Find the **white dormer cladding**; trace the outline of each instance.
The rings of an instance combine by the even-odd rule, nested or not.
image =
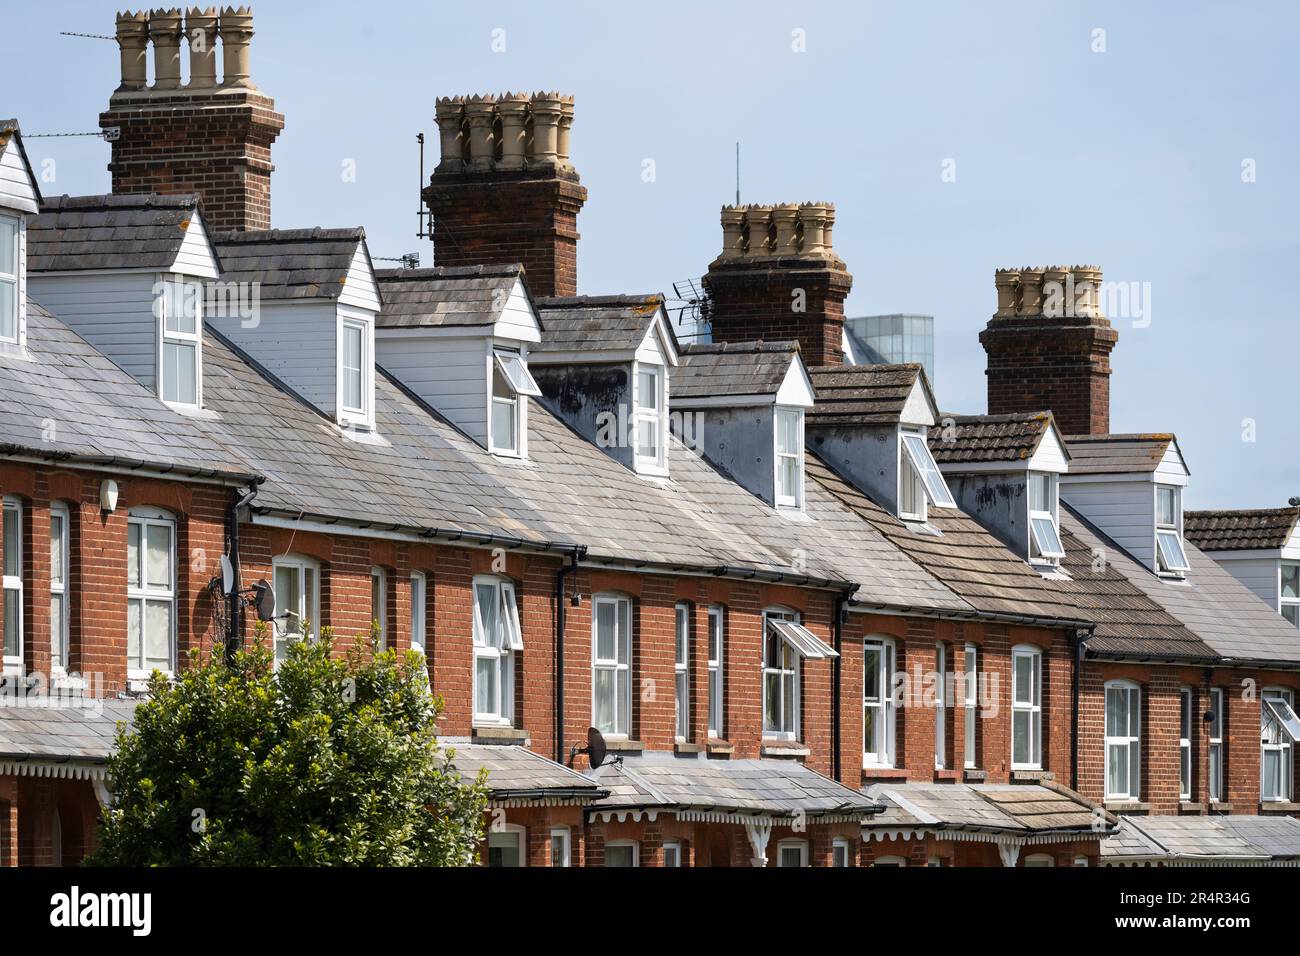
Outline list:
[[[26,156],[16,124],[0,124],[0,349],[9,351],[25,349],[27,305],[27,272],[26,268],[27,216],[38,211],[40,199],[39,190]]]
[[[1189,568],[1183,543],[1183,499],[1190,475],[1176,440],[1170,436],[1134,436],[1134,440],[1168,441],[1163,453],[1150,469],[1118,465],[1103,472],[1073,472],[1062,477],[1060,493],[1068,504],[1144,566],[1161,576],[1182,577]],[[1077,462],[1082,443],[1072,438],[1071,444]],[[1125,436],[1109,436],[1110,440],[1123,441]]]
[[[1291,623],[1300,626],[1300,522],[1296,522],[1282,542],[1281,547],[1226,550],[1201,545],[1202,549],[1216,562]]]
[[[527,458],[529,398],[541,395],[530,369],[530,346],[540,341],[540,326],[535,307],[519,274],[488,296],[491,321],[462,324],[455,314],[444,314],[444,308],[453,303],[460,286],[474,281],[489,282],[493,276],[479,277],[472,270],[418,270],[420,283],[429,283],[428,321],[417,319],[407,326],[381,322],[376,334],[377,361],[384,369],[483,447],[502,457]],[[386,295],[395,300],[411,278],[385,278]]]
[[[804,505],[805,473],[804,437],[806,412],[814,406],[814,392],[808,373],[797,351],[791,350],[789,365],[777,388],[749,394],[742,392],[678,395],[673,398],[673,430],[684,444],[724,471],[754,495],[781,511],[802,512]],[[744,345],[740,343],[734,358],[745,358]]]

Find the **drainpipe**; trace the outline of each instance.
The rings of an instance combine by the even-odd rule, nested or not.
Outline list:
[[[832,777],[840,782],[841,770],[841,708],[843,623],[848,603],[858,586],[854,585],[851,589],[840,592],[835,600],[832,633],[833,647],[837,655],[832,661],[832,696],[831,707],[832,729]]]
[[[568,575],[576,572],[580,561],[587,554],[587,546],[581,545],[574,548],[570,553],[570,561],[557,572],[555,588],[556,618],[555,648],[556,652],[555,675],[555,761],[564,765],[564,642],[566,623],[565,580]]]
[[[1091,627],[1084,631],[1075,630],[1075,652],[1072,670],[1071,765],[1071,790],[1078,791],[1079,715],[1080,690],[1081,686],[1081,673],[1086,643],[1094,633]]]
[[[251,502],[257,493],[258,487],[264,479],[259,477],[253,481],[248,491],[241,497],[233,497],[232,504],[227,516],[227,534],[229,545],[229,558],[233,571],[234,585],[228,597],[228,628],[226,638],[225,657],[228,664],[233,663],[235,654],[241,645],[244,629],[243,602],[240,595],[241,585],[239,518],[239,511]]]

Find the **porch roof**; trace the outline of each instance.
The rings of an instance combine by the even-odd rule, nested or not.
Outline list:
[[[885,811],[863,825],[873,831],[897,831],[901,830],[950,831],[1028,838],[1059,835],[1064,839],[1102,838],[1114,829],[1117,820],[1078,794],[1066,788],[1049,784],[961,784],[881,783],[866,788],[866,794],[884,805]],[[1104,827],[1096,828],[1099,811]]]

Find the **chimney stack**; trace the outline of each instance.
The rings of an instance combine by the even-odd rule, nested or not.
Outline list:
[[[249,46],[253,34],[252,11],[246,7],[202,10],[190,7],[183,16],[180,9],[118,13],[116,34],[121,56],[121,81],[100,118],[101,129],[117,128],[109,168],[114,193],[201,194],[203,214],[210,230],[254,230],[270,228],[271,146],[285,123],[283,115],[275,111],[274,101],[255,88],[249,74]],[[147,85],[147,46],[153,44],[155,83]],[[184,49],[189,51],[190,81],[182,85],[181,60]],[[217,41],[221,41],[223,76],[217,79]]]
[[[987,353],[988,413],[993,414],[1051,410],[1065,435],[1109,433],[1109,356],[1119,336],[1101,310],[1102,271],[1095,266],[1000,269],[995,274],[998,308],[979,338]]]
[[[435,117],[439,130],[440,160],[421,196],[433,216],[434,262],[436,266],[523,264],[530,289],[537,296],[576,296],[577,216],[588,195],[570,161],[569,149],[574,97],[551,92],[507,93],[499,95],[441,97],[435,101]]]
[[[811,366],[842,364],[844,304],[853,279],[830,245],[835,206],[828,203],[802,204],[723,206],[721,213],[723,252],[711,263],[703,281],[711,301],[712,337],[714,342],[798,339],[804,361]]]

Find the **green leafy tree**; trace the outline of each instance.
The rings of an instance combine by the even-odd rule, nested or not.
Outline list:
[[[363,638],[345,655],[334,655],[328,630],[317,643],[293,643],[287,658],[274,671],[262,628],[254,646],[227,663],[219,652],[199,658],[170,681],[156,672],[150,682],[150,697],[136,708],[133,728],[119,730],[116,750],[108,765],[115,800],[101,820],[98,848],[87,861],[93,865],[463,865],[470,861],[482,835],[486,790],[482,779],[467,783],[448,763],[448,754],[437,745],[434,726],[443,702],[430,693],[423,659],[416,652],[362,654]]]

